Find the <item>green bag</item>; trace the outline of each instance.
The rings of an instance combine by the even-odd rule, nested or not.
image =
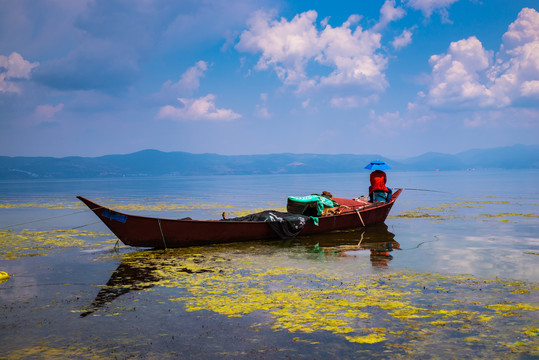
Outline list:
[[[319,216],[323,214],[324,207],[336,207],[340,205],[331,199],[322,195],[312,194],[313,195],[299,197],[293,196],[288,196],[287,207],[287,211],[291,213],[300,214],[310,216]]]

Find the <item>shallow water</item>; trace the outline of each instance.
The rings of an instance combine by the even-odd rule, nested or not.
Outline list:
[[[117,239],[74,197],[79,194],[123,212],[178,218],[188,216],[199,219],[218,218],[223,211],[233,216],[268,208],[283,209],[287,195],[303,195],[327,190],[339,197],[362,196],[369,180],[365,174],[240,176],[51,181],[0,182],[0,270],[10,273],[10,279],[0,283],[0,358],[227,358],[531,358],[539,355],[539,260],[539,193],[536,187],[539,171],[471,171],[467,172],[389,173],[389,186],[433,190],[444,192],[404,190],[384,225],[288,240],[239,243],[161,251],[114,246]],[[518,187],[512,186],[514,177],[519,179]]]

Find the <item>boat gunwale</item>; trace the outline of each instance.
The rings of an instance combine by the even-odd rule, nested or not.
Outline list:
[[[234,224],[241,224],[247,222],[245,221],[241,221],[221,219],[209,219],[205,220],[191,219],[179,219],[156,217],[126,213],[121,212],[109,207],[98,204],[82,196],[77,196],[77,198],[87,205],[91,211],[95,213],[97,211],[106,209],[120,215],[137,218],[154,220],[157,219],[163,221],[185,222],[208,223],[217,223],[224,222]],[[402,189],[397,189],[389,202],[385,203],[384,202],[372,203],[356,208],[352,208],[349,210],[335,214],[320,216],[317,219],[324,219],[360,213],[392,205],[396,200],[402,191]],[[267,221],[248,221],[250,223],[267,223]],[[95,205],[95,208],[88,206],[88,203]],[[101,214],[96,214],[99,217],[105,217]]]

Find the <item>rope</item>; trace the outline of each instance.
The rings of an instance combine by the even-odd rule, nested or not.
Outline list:
[[[70,229],[73,230],[88,226],[100,223],[103,223],[100,221],[96,221],[98,222],[95,222],[79,226],[77,226]]]
[[[433,190],[426,189],[412,188],[402,188],[402,190],[406,190],[419,191],[431,192],[444,193],[449,194],[449,192]]]
[[[21,223],[0,227],[0,229],[6,229],[17,226],[29,224],[37,222],[50,220],[81,213],[89,211],[97,210],[98,209],[103,207],[102,206],[95,208],[91,209],[87,209],[71,213],[56,216],[47,218],[38,219]]]
[[[360,213],[356,208],[356,212],[358,215],[363,227],[365,227],[365,225]]]
[[[167,248],[166,244],[165,239],[161,225],[161,222],[159,218],[158,217],[158,222],[162,237],[163,242],[165,247],[166,250]]]
[[[361,234],[360,240],[357,246],[360,247],[363,240],[364,235],[365,231],[364,230]]]

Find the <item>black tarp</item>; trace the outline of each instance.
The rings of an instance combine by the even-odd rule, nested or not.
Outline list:
[[[266,210],[261,212],[247,215],[245,216],[221,220],[224,221],[263,221],[267,222],[271,229],[282,239],[294,237],[301,231],[310,218],[309,216],[285,212],[281,212],[274,210]]]

